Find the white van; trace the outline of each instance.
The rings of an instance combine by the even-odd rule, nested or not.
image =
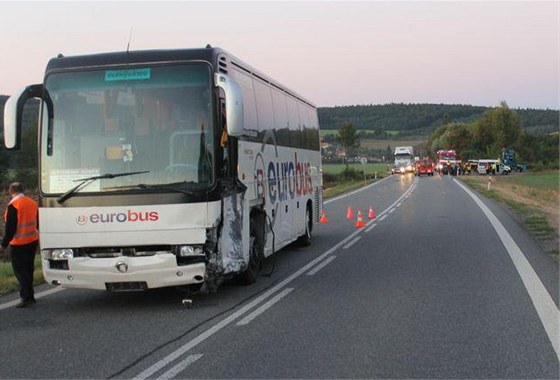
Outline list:
[[[491,164],[489,165],[495,164],[496,169],[496,173],[505,175],[511,173],[512,169],[509,166],[502,163],[501,164],[499,160],[493,159],[481,159],[478,161],[477,168],[477,172],[480,174],[486,174],[486,170],[487,164]]]

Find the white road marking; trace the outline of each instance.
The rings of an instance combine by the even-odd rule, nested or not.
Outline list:
[[[276,285],[271,288],[237,311],[227,317],[174,351],[134,377],[136,379],[146,379],[172,362],[225,327],[247,312],[302,275],[310,270],[342,246],[362,232],[362,229],[358,229],[319,256]],[[388,207],[391,208],[400,201],[415,187],[417,180],[416,178],[411,187],[392,204]],[[381,182],[379,180],[372,185],[362,188],[362,190],[370,187]],[[380,217],[387,213],[387,209],[379,214]],[[342,198],[342,196],[329,201]]]
[[[373,223],[372,225],[365,230],[366,233],[371,231],[373,228],[377,226],[377,223]],[[386,216],[385,214],[384,218]]]
[[[484,203],[470,190],[456,179],[453,180],[471,197],[484,213],[494,228],[502,242],[521,278],[525,286],[553,347],[559,360],[560,360],[560,312],[545,287],[519,247],[502,224]]]
[[[48,295],[56,293],[65,290],[65,288],[58,287],[37,293],[33,296],[37,299],[39,299]],[[6,309],[16,305],[16,304],[20,302],[19,298],[18,300],[11,301],[0,305],[0,310]]]
[[[337,257],[333,255],[334,256],[331,256],[318,265],[313,269],[306,274],[309,276],[311,276],[315,274],[331,262]]]
[[[156,379],[171,379],[173,378],[188,367],[190,365],[199,359],[204,355],[201,354],[192,354],[194,355],[190,355],[185,359]]]
[[[216,324],[212,327],[205,331],[162,359],[152,365],[137,376],[133,377],[136,379],[145,379],[149,377],[196,346],[212,336],[260,303],[262,302],[312,268],[341,246],[358,234],[361,230],[357,230],[321,255],[316,258],[303,267],[298,270],[284,280],[268,290],[240,309]]]
[[[384,215],[377,220],[380,222],[386,218],[387,216],[388,215]]]
[[[263,313],[268,309],[278,302],[292,291],[295,290],[292,288],[286,288],[280,293],[275,296],[254,311],[237,323],[238,326],[245,325],[249,323],[254,319]]]
[[[349,248],[353,245],[362,238],[359,236],[358,236],[351,241],[345,245],[344,245],[342,249],[345,250]]]

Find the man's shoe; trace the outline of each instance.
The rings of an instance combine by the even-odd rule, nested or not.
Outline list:
[[[22,300],[14,307],[17,308],[24,308],[33,305],[34,302],[31,300]]]

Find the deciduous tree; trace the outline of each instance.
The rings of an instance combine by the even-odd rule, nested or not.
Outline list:
[[[343,146],[345,154],[346,171],[348,171],[348,159],[350,151],[355,148],[359,147],[360,141],[357,135],[356,130],[352,123],[348,122],[343,122],[338,131],[338,139],[339,143]]]

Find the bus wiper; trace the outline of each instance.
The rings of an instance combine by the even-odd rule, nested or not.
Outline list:
[[[62,203],[80,189],[88,185],[92,182],[96,180],[103,179],[110,179],[118,177],[127,176],[138,174],[148,173],[150,171],[138,171],[136,172],[119,173],[115,174],[109,173],[101,175],[89,177],[81,179],[76,180],[73,182],[80,182],[79,184],[72,188],[62,195],[57,199],[58,203]]]
[[[169,190],[173,192],[177,192],[193,196],[197,193],[187,190],[174,186],[157,184],[153,185],[145,184],[137,184],[135,185],[126,185],[124,186],[108,187],[104,189],[132,189],[155,190]],[[186,183],[185,181],[181,183]]]
[[[139,184],[135,186],[141,189],[151,190],[153,189],[160,190],[158,189],[165,190],[170,190],[175,192],[179,192],[184,194],[192,196],[196,194],[194,192],[183,189],[177,187],[166,185],[153,185],[143,184]]]

